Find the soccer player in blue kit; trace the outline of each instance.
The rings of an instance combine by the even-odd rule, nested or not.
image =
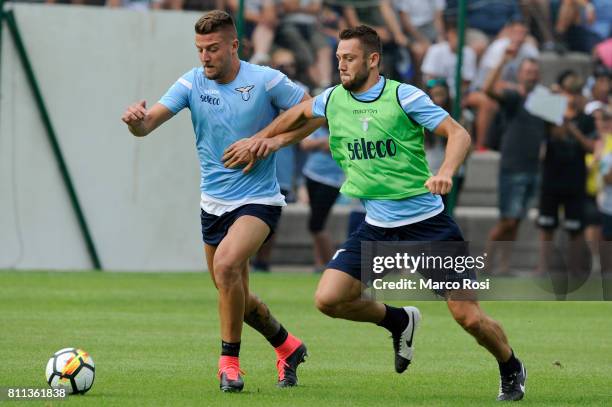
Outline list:
[[[222,343],[218,374],[221,391],[241,391],[243,387],[239,361],[240,344],[243,321],[261,333],[275,349],[277,357],[278,387],[289,387],[297,384],[296,369],[306,356],[306,348],[302,341],[290,334],[271,314],[266,304],[248,290],[248,260],[273,233],[285,202],[276,178],[274,156],[262,161],[247,175],[239,169],[226,169],[221,160],[224,150],[237,140],[254,134],[268,125],[279,113],[309,98],[302,89],[277,70],[250,64],[239,59],[237,32],[231,16],[224,11],[214,10],[203,15],[195,25],[195,43],[202,66],[192,69],[181,77],[154,106],[147,110],[145,100],[129,106],[122,118],[131,133],[138,137],[144,137],[184,108],[190,109],[201,168],[201,225],[208,268],[219,295],[219,311]],[[317,122],[293,130],[306,135],[318,127]]]

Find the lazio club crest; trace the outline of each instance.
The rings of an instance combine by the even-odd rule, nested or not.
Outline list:
[[[362,128],[363,132],[367,132],[369,128],[369,121],[373,118],[369,117],[363,117],[358,120],[360,120],[362,124]]]
[[[242,100],[244,101],[248,101],[250,98],[251,97],[250,92],[254,87],[254,85],[247,85],[249,86],[238,87],[240,88],[235,88],[235,90],[241,93]]]

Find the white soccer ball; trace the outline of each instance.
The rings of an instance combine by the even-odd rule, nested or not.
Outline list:
[[[55,389],[65,389],[68,394],[84,394],[92,387],[95,375],[95,367],[94,362],[90,355],[81,349],[75,348],[65,348],[56,352],[49,360],[46,367],[46,377],[48,385]]]

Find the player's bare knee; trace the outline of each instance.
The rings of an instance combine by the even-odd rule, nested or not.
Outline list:
[[[482,314],[477,306],[470,306],[459,301],[453,304],[449,304],[449,308],[456,322],[465,330],[474,336],[479,333],[481,329],[483,321],[482,318]]]
[[[480,334],[482,325],[482,320],[479,315],[476,315],[472,316],[467,316],[469,317],[463,319],[462,322],[462,327],[471,334],[476,336]]]
[[[453,315],[456,322],[465,330],[470,333],[474,335],[479,333],[481,329],[482,323],[482,319],[480,313],[474,312],[464,312]]]
[[[215,262],[214,266],[215,280],[219,288],[229,287],[235,284],[242,284],[242,268],[239,264],[229,261],[220,260]]]
[[[317,291],[315,295],[315,305],[318,310],[323,313],[331,317],[336,317],[338,314],[338,310],[339,304],[333,297]]]

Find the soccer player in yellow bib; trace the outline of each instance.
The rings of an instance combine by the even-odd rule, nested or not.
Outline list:
[[[367,211],[366,219],[344,244],[329,263],[319,283],[315,297],[317,308],[328,316],[355,321],[374,323],[391,331],[395,356],[395,368],[398,373],[405,371],[412,360],[415,329],[420,321],[420,311],[415,307],[397,308],[365,298],[362,293],[367,283],[361,279],[361,241],[463,241],[463,236],[452,218],[445,214],[440,196],[449,192],[452,186],[452,176],[463,161],[470,147],[470,135],[420,89],[384,78],[379,73],[381,58],[381,41],[374,30],[365,25],[342,31],[336,53],[341,85],[329,88],[314,99],[303,102],[286,111],[252,138],[238,141],[228,148],[223,158],[226,166],[231,168],[248,162],[243,171],[250,171],[256,164],[252,157],[263,158],[282,147],[299,141],[300,136],[285,133],[312,120],[326,119],[330,130],[330,148],[332,155],[347,176],[341,192],[361,200]],[[438,293],[444,296],[455,320],[497,359],[499,365],[501,380],[498,400],[520,400],[524,397],[526,372],[522,363],[516,358],[501,325],[486,315],[475,298],[460,290],[446,290]],[[448,139],[444,162],[435,176],[430,173],[423,146],[423,127]]]

